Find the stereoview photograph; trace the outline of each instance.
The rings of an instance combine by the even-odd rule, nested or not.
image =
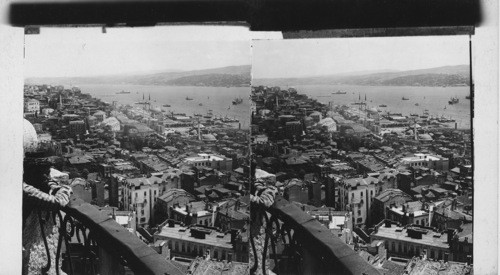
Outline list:
[[[250,270],[259,274],[472,274],[473,256],[473,199],[471,117],[472,82],[469,36],[445,36],[441,37],[394,37],[372,38],[308,39],[272,41],[260,40],[253,42],[252,65],[251,121],[252,165],[253,171],[252,202],[251,251]]]
[[[249,151],[251,60],[251,40],[239,33],[249,30],[238,27],[187,26],[171,26],[148,28],[41,28],[39,35],[25,35],[24,135],[23,232],[23,274],[204,274],[223,271],[227,274],[249,274],[249,236],[250,198],[248,191],[250,170]]]

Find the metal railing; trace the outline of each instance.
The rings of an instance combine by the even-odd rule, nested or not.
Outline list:
[[[373,274],[380,274],[380,272],[362,258],[356,252],[334,235],[323,225],[313,217],[304,212],[297,206],[282,197],[278,196],[270,208],[256,206],[257,210],[252,207],[252,211],[260,211],[260,215],[253,221],[261,224],[264,228],[264,238],[263,245],[258,253],[254,238],[250,238],[253,252],[253,264],[251,268],[252,275],[256,273],[268,274],[268,269],[277,274],[350,274],[354,275]],[[258,263],[260,257],[262,263]],[[258,270],[259,265],[262,271]]]
[[[44,225],[51,222],[57,227],[59,233],[55,257],[55,268],[56,274],[60,274],[60,265],[63,272],[70,274],[165,274],[173,275],[184,274],[171,261],[166,259],[152,248],[148,246],[136,236],[115,221],[112,217],[78,198],[72,197],[69,204],[59,211],[46,212],[46,216],[39,209],[37,215],[41,226],[41,234],[47,255],[47,263],[40,272],[45,275],[51,267],[51,261],[47,237],[43,229]]]

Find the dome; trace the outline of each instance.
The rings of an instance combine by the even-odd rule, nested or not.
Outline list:
[[[110,117],[103,120],[102,125],[105,125],[110,126],[112,131],[119,131],[120,129],[120,123],[117,118],[113,117]]]
[[[24,132],[23,133],[23,147],[25,152],[35,151],[38,147],[38,139],[36,131],[34,127],[28,120],[24,119],[23,128]]]
[[[205,135],[201,135],[203,136],[203,140],[208,140],[215,141],[216,139],[214,135],[210,134],[203,134]]]
[[[417,136],[420,138],[418,139],[425,140],[433,140],[431,136],[428,134],[421,134]]]

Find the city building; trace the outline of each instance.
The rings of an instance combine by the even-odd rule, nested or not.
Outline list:
[[[367,219],[373,199],[378,195],[376,192],[377,179],[372,177],[365,178],[357,178],[345,179],[339,183],[339,206],[341,211],[352,211],[353,215],[353,223],[356,225],[362,225],[366,223]]]
[[[86,126],[84,121],[82,120],[75,120],[69,122],[69,135],[73,137],[78,135],[82,135],[86,133]]]
[[[27,113],[33,113],[40,112],[40,103],[38,100],[34,99],[25,99],[24,102],[24,112]]]
[[[188,157],[184,159],[185,163],[194,167],[207,167],[223,171],[232,171],[232,159],[222,156],[213,155],[211,154],[201,153],[196,156]]]
[[[410,259],[410,258],[423,254],[430,259],[448,261],[454,259],[450,247],[450,238],[447,233],[442,233],[431,229],[427,227],[415,226],[402,227],[397,225],[397,223],[385,220],[375,226],[373,233],[371,233],[370,238],[371,241],[378,240],[382,240],[386,242],[385,246],[387,249],[387,255]]]
[[[171,220],[167,220],[159,226],[158,230],[153,236],[155,242],[159,240],[166,240],[172,258],[176,256],[194,259],[199,256],[204,256],[212,259],[242,262],[248,262],[248,243],[245,242],[249,239],[237,230],[233,230],[229,232],[222,232],[218,231],[214,228],[195,226],[183,226]]]
[[[142,177],[138,178],[126,178],[123,191],[124,211],[134,211],[136,214],[136,223],[138,227],[148,227],[154,218],[154,213],[153,208],[159,196],[159,183],[161,180],[157,181],[156,178],[146,178]]]
[[[412,199],[409,195],[398,189],[388,189],[383,191],[376,196],[373,200],[371,207],[370,216],[370,224],[376,224],[388,217],[387,211],[392,207],[398,207],[412,200]]]
[[[449,159],[439,156],[431,155],[420,153],[415,153],[414,156],[406,157],[401,159],[402,163],[410,166],[411,167],[423,167],[440,171],[445,171],[449,170]]]

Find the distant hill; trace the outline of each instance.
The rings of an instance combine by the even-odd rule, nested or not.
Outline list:
[[[218,68],[200,70],[186,71],[170,71],[151,73],[98,76],[94,77],[34,78],[27,78],[25,83],[34,84],[122,84],[145,85],[187,86],[218,86],[222,87],[227,86],[249,86],[251,81],[251,65],[244,65],[242,66],[233,66]]]
[[[253,80],[253,85],[274,85],[278,86],[289,85],[352,85],[375,86],[469,86],[469,65],[458,65],[456,66],[448,66],[425,69],[405,71],[394,71],[363,74],[364,73],[346,73],[313,77],[295,78],[266,78]]]

